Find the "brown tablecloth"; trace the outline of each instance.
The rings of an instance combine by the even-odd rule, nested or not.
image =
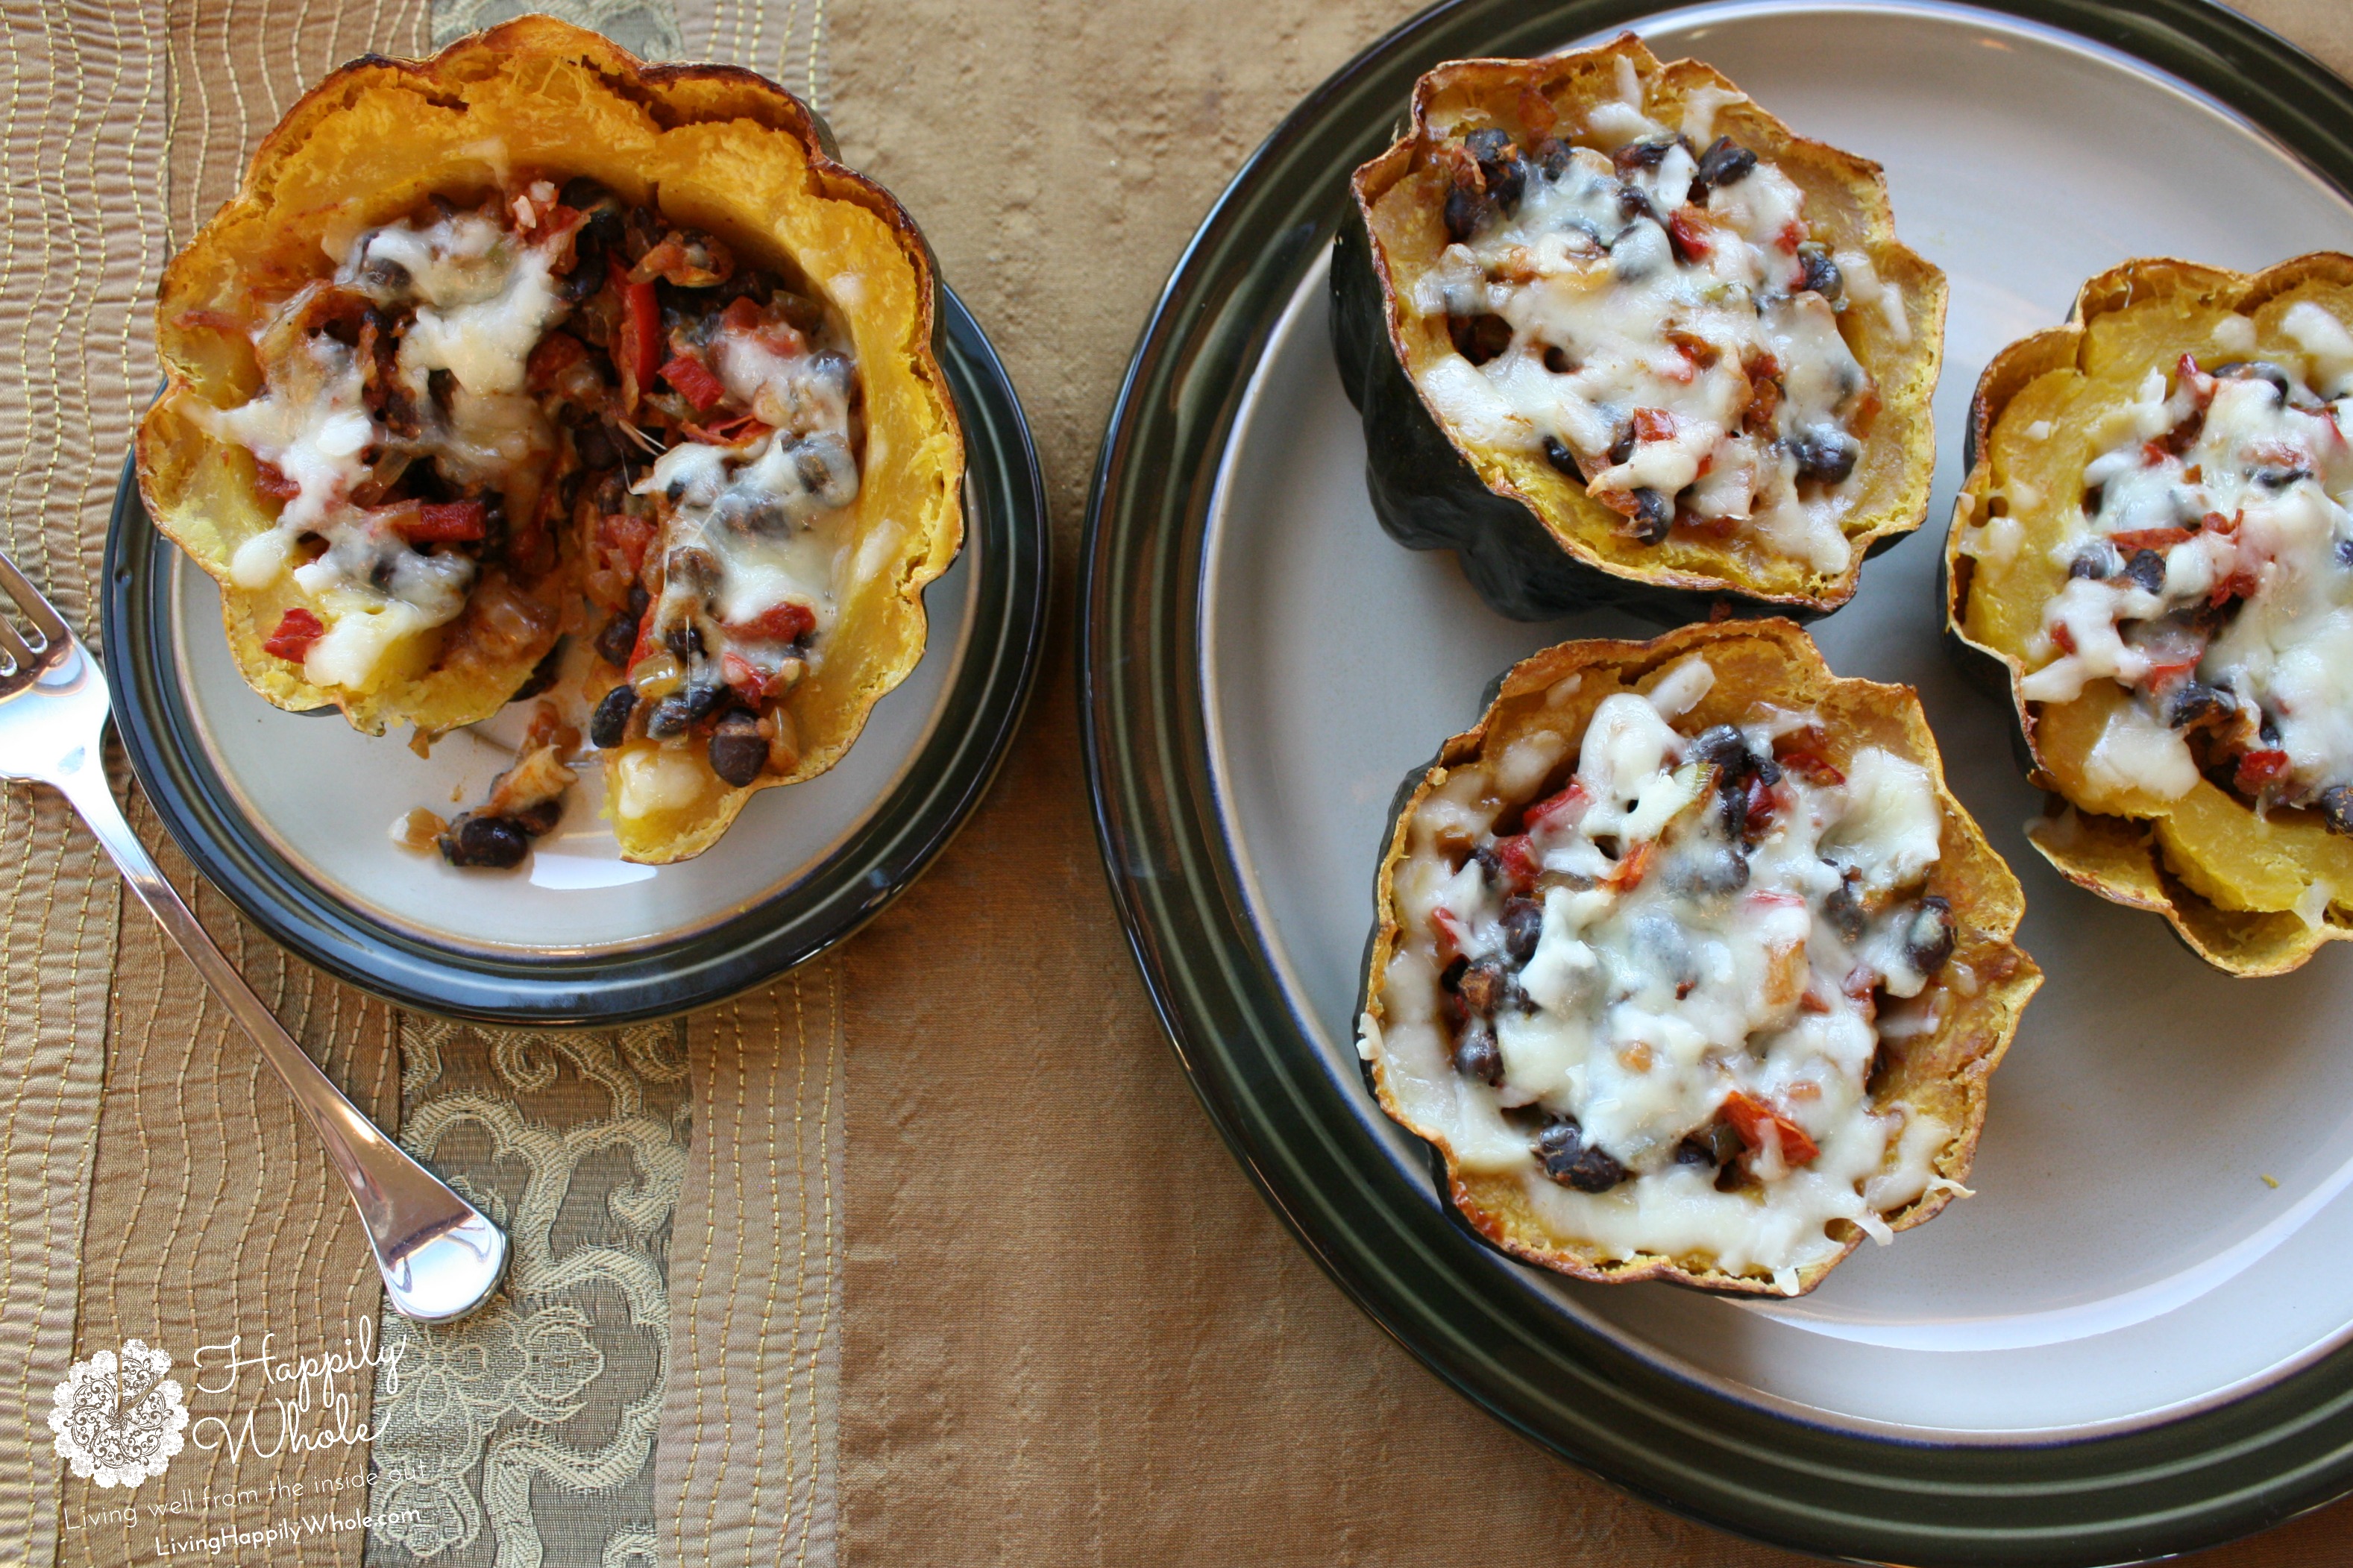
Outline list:
[[[1016,376],[1045,459],[1061,552],[1052,652],[1027,730],[989,801],[921,885],[836,957],[679,1027],[535,1041],[404,1018],[280,955],[199,889],[199,903],[267,996],[363,1104],[491,1194],[520,1204],[523,1179],[475,1127],[512,1125],[543,1151],[596,1143],[538,1237],[550,1262],[488,1328],[420,1344],[392,1396],[358,1368],[340,1391],[382,1423],[372,1479],[361,1447],[258,1461],[191,1449],[132,1494],[66,1476],[48,1446],[49,1390],[73,1360],[142,1336],[179,1354],[231,1332],[329,1350],[376,1318],[375,1279],[341,1195],[256,1059],[105,873],[54,798],[11,787],[0,808],[0,1563],[153,1560],[160,1539],[270,1516],[274,1500],[207,1501],[257,1482],[356,1510],[424,1499],[414,1521],[225,1549],[236,1562],[1020,1563],[1420,1562],[1711,1564],[1781,1559],[1617,1495],[1508,1435],[1440,1385],[1350,1306],[1279,1229],[1191,1100],[1118,934],[1087,822],[1071,656],[1076,538],[1095,445],[1140,320],[1221,183],[1303,91],[1411,9],[1400,0],[573,0],[564,7],[652,52],[743,59],[825,99],[848,155],[904,198]],[[9,122],[0,143],[0,468],[12,493],[5,541],[87,626],[113,476],[153,372],[143,308],[164,256],[223,195],[249,148],[307,81],[364,47],[403,51],[520,8],[503,0],[12,0],[0,6]],[[2240,1567],[2343,1562],[2353,1510],[2341,1507],[2211,1557]],[[2353,17],[2330,0],[2263,0],[2248,8],[2339,67],[2353,69]],[[558,1284],[549,1269],[596,1247],[614,1255],[593,1288]]]

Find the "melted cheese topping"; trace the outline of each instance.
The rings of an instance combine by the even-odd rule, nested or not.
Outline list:
[[[718,335],[712,352],[717,373],[732,398],[774,428],[742,445],[686,442],[664,454],[634,489],[669,501],[665,589],[655,612],[658,626],[695,626],[710,658],[730,652],[767,672],[797,658],[814,669],[839,610],[839,590],[855,583],[854,564],[841,560],[849,543],[848,511],[860,492],[860,474],[853,446],[851,362],[841,352],[787,352],[762,332],[728,330]],[[789,604],[809,610],[814,630],[796,639],[764,637],[752,630],[765,616]]]
[[[1548,440],[1567,449],[1593,495],[1632,517],[1639,491],[1653,491],[1686,521],[1730,531],[1824,574],[1844,571],[1852,554],[1841,525],[1851,506],[1857,426],[1874,400],[1873,384],[1837,330],[1841,284],[1908,339],[1900,294],[1882,283],[1860,252],[1814,258],[1810,287],[1803,194],[1766,160],[1694,190],[1699,165],[1688,145],[1642,115],[1638,86],[1634,100],[1604,105],[1590,117],[1590,138],[1603,148],[1666,147],[1648,164],[1584,145],[1525,163],[1521,196],[1445,251],[1417,304],[1460,320],[1495,316],[1510,326],[1510,344],[1482,363],[1442,358],[1421,384],[1438,408],[1476,441],[1545,456]],[[1713,125],[1713,102],[1691,106],[1700,137]]]
[[[487,216],[459,212],[420,228],[401,222],[357,237],[333,284],[385,307],[412,309],[395,369],[422,423],[415,438],[396,438],[367,407],[357,352],[329,333],[310,330],[327,285],[312,283],[284,302],[254,335],[265,379],[261,395],[236,408],[198,413],[212,436],[245,447],[295,486],[273,528],[247,539],[230,559],[229,578],[241,590],[267,590],[290,573],[307,598],[326,611],[327,630],[304,657],[304,678],[315,685],[370,691],[390,674],[400,644],[454,620],[464,609],[477,567],[465,553],[416,547],[352,497],[388,454],[428,458],[452,483],[504,487],[525,479],[554,447],[554,431],[524,387],[526,360],[561,312],[548,249],[526,247]],[[452,377],[444,409],[432,395],[434,372]],[[305,538],[322,543],[306,561]]]
[[[1926,771],[1888,751],[1865,747],[1840,773],[1795,750],[1786,769],[1770,762],[1776,739],[1807,729],[1812,716],[1761,710],[1751,723],[1686,736],[1672,725],[1714,678],[1696,655],[1642,694],[1613,692],[1594,710],[1564,789],[1527,809],[1520,836],[1498,831],[1570,754],[1567,735],[1531,731],[1498,757],[1457,768],[1419,806],[1393,886],[1402,935],[1363,1047],[1410,1121],[1445,1138],[1463,1171],[1514,1174],[1550,1232],[1609,1260],[1658,1253],[1736,1273],[1763,1270],[1794,1291],[1799,1269],[1840,1254],[1835,1221],[1888,1239],[1884,1216],[1926,1192],[1953,1129],[1908,1103],[1873,1104],[1867,1085],[1880,1040],[1933,1029],[1941,1000],[1927,980],[1951,949],[1949,913],[1920,892],[1939,852],[1941,808]],[[1561,1149],[1602,1152],[1582,1173],[1547,1172],[1546,1152]],[[1489,1026],[1501,1063],[1490,1082],[1475,1057]],[[1493,994],[1491,1026],[1477,1006],[1481,988]]]
[[[2053,552],[2072,575],[2048,605],[2023,694],[2033,701],[2071,701],[2093,680],[2112,680],[2136,695],[2111,716],[2086,762],[2087,777],[2105,789],[2145,789],[2169,800],[2189,793],[2200,774],[2186,734],[2205,728],[2221,756],[2238,755],[2241,786],[2264,803],[2305,805],[2353,780],[2353,459],[2339,424],[2353,409],[2353,336],[2318,307],[2304,301],[2289,310],[2282,326],[2308,351],[2309,368],[2227,365],[2212,375],[2185,360],[2173,379],[2152,368],[2135,401],[2111,414],[2084,479],[2085,504]]]

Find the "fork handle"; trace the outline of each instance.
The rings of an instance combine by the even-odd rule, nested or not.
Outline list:
[[[128,883],[261,1050],[324,1143],[330,1162],[343,1180],[380,1261],[406,1255],[429,1238],[480,1216],[470,1205],[382,1133],[334,1085],[286,1030],[211,938],[128,825],[93,754],[87,753],[56,782],[73,804]]]

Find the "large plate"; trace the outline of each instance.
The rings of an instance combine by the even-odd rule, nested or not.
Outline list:
[[[1034,451],[1014,389],[980,329],[953,293],[943,290],[943,365],[964,423],[967,451],[965,550],[927,592],[928,650],[908,679],[881,700],[844,762],[809,783],[755,795],[719,845],[695,859],[659,868],[622,863],[601,808],[602,778],[586,769],[561,825],[515,873],[463,871],[393,844],[389,825],[414,805],[452,814],[512,761],[517,712],[446,737],[420,759],[396,737],[366,738],[332,716],[282,712],[245,687],[226,647],[216,585],[151,527],[127,468],[109,538],[103,625],[118,725],[134,770],[168,830],[202,872],[269,933],[320,966],[406,1006],[501,1023],[612,1022],[682,1011],[733,994],[824,950],[873,916],[928,864],[977,803],[1018,725],[1042,641],[1051,540]]]
[[[2234,983],[2198,963],[2154,921],[2069,889],[2026,847],[2021,826],[2039,803],[2011,764],[2005,712],[1963,682],[1940,653],[1935,576],[1974,377],[2000,344],[2062,319],[2080,280],[2129,255],[2172,254],[2249,268],[2310,248],[2353,249],[2353,91],[2286,44],[2206,4],[1725,4],[1666,10],[1601,0],[1464,0],[1413,21],[1322,86],[1269,138],[1201,228],[1145,331],[1107,437],[1089,531],[1084,663],[1089,753],[1105,856],[1145,976],[1202,1099],[1271,1199],[1342,1286],[1451,1384],[1528,1436],[1629,1487],[1735,1530],[1821,1552],[1915,1563],[2099,1563],[2174,1552],[2259,1528],[2353,1488],[2353,955],[2332,951],[2288,979]],[[2028,884],[2023,942],[2051,976],[1997,1082],[1972,1202],[1846,1267],[1801,1302],[1745,1304],[1660,1285],[1579,1286],[1487,1249],[1443,1209],[1425,1149],[1378,1112],[1350,1041],[1381,831],[1396,784],[1473,717],[1485,684],[1516,657],[1566,637],[1641,631],[1607,615],[1521,626],[1484,611],[1448,555],[1404,552],[1379,533],[1364,490],[1362,437],[1331,366],[1323,265],[1350,168],[1386,143],[1415,75],[1443,58],[1528,54],[1606,36],[1636,22],[1660,54],[1706,58],[1798,129],[1885,163],[1902,234],[1952,277],[1938,479],[1926,529],[1866,567],[1859,597],[1816,632],[1838,670],[1919,687],[1958,792]]]

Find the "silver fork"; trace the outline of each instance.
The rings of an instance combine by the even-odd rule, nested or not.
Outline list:
[[[496,1226],[385,1136],[340,1092],[283,1027],[207,934],[126,824],[103,775],[101,741],[110,709],[105,675],[59,616],[7,557],[0,552],[0,594],[12,600],[29,628],[0,612],[0,777],[47,783],[65,795],[111,856],[121,875],[262,1050],[325,1145],[328,1158],[349,1189],[396,1311],[423,1321],[460,1317],[486,1300],[503,1273],[509,1244]]]

